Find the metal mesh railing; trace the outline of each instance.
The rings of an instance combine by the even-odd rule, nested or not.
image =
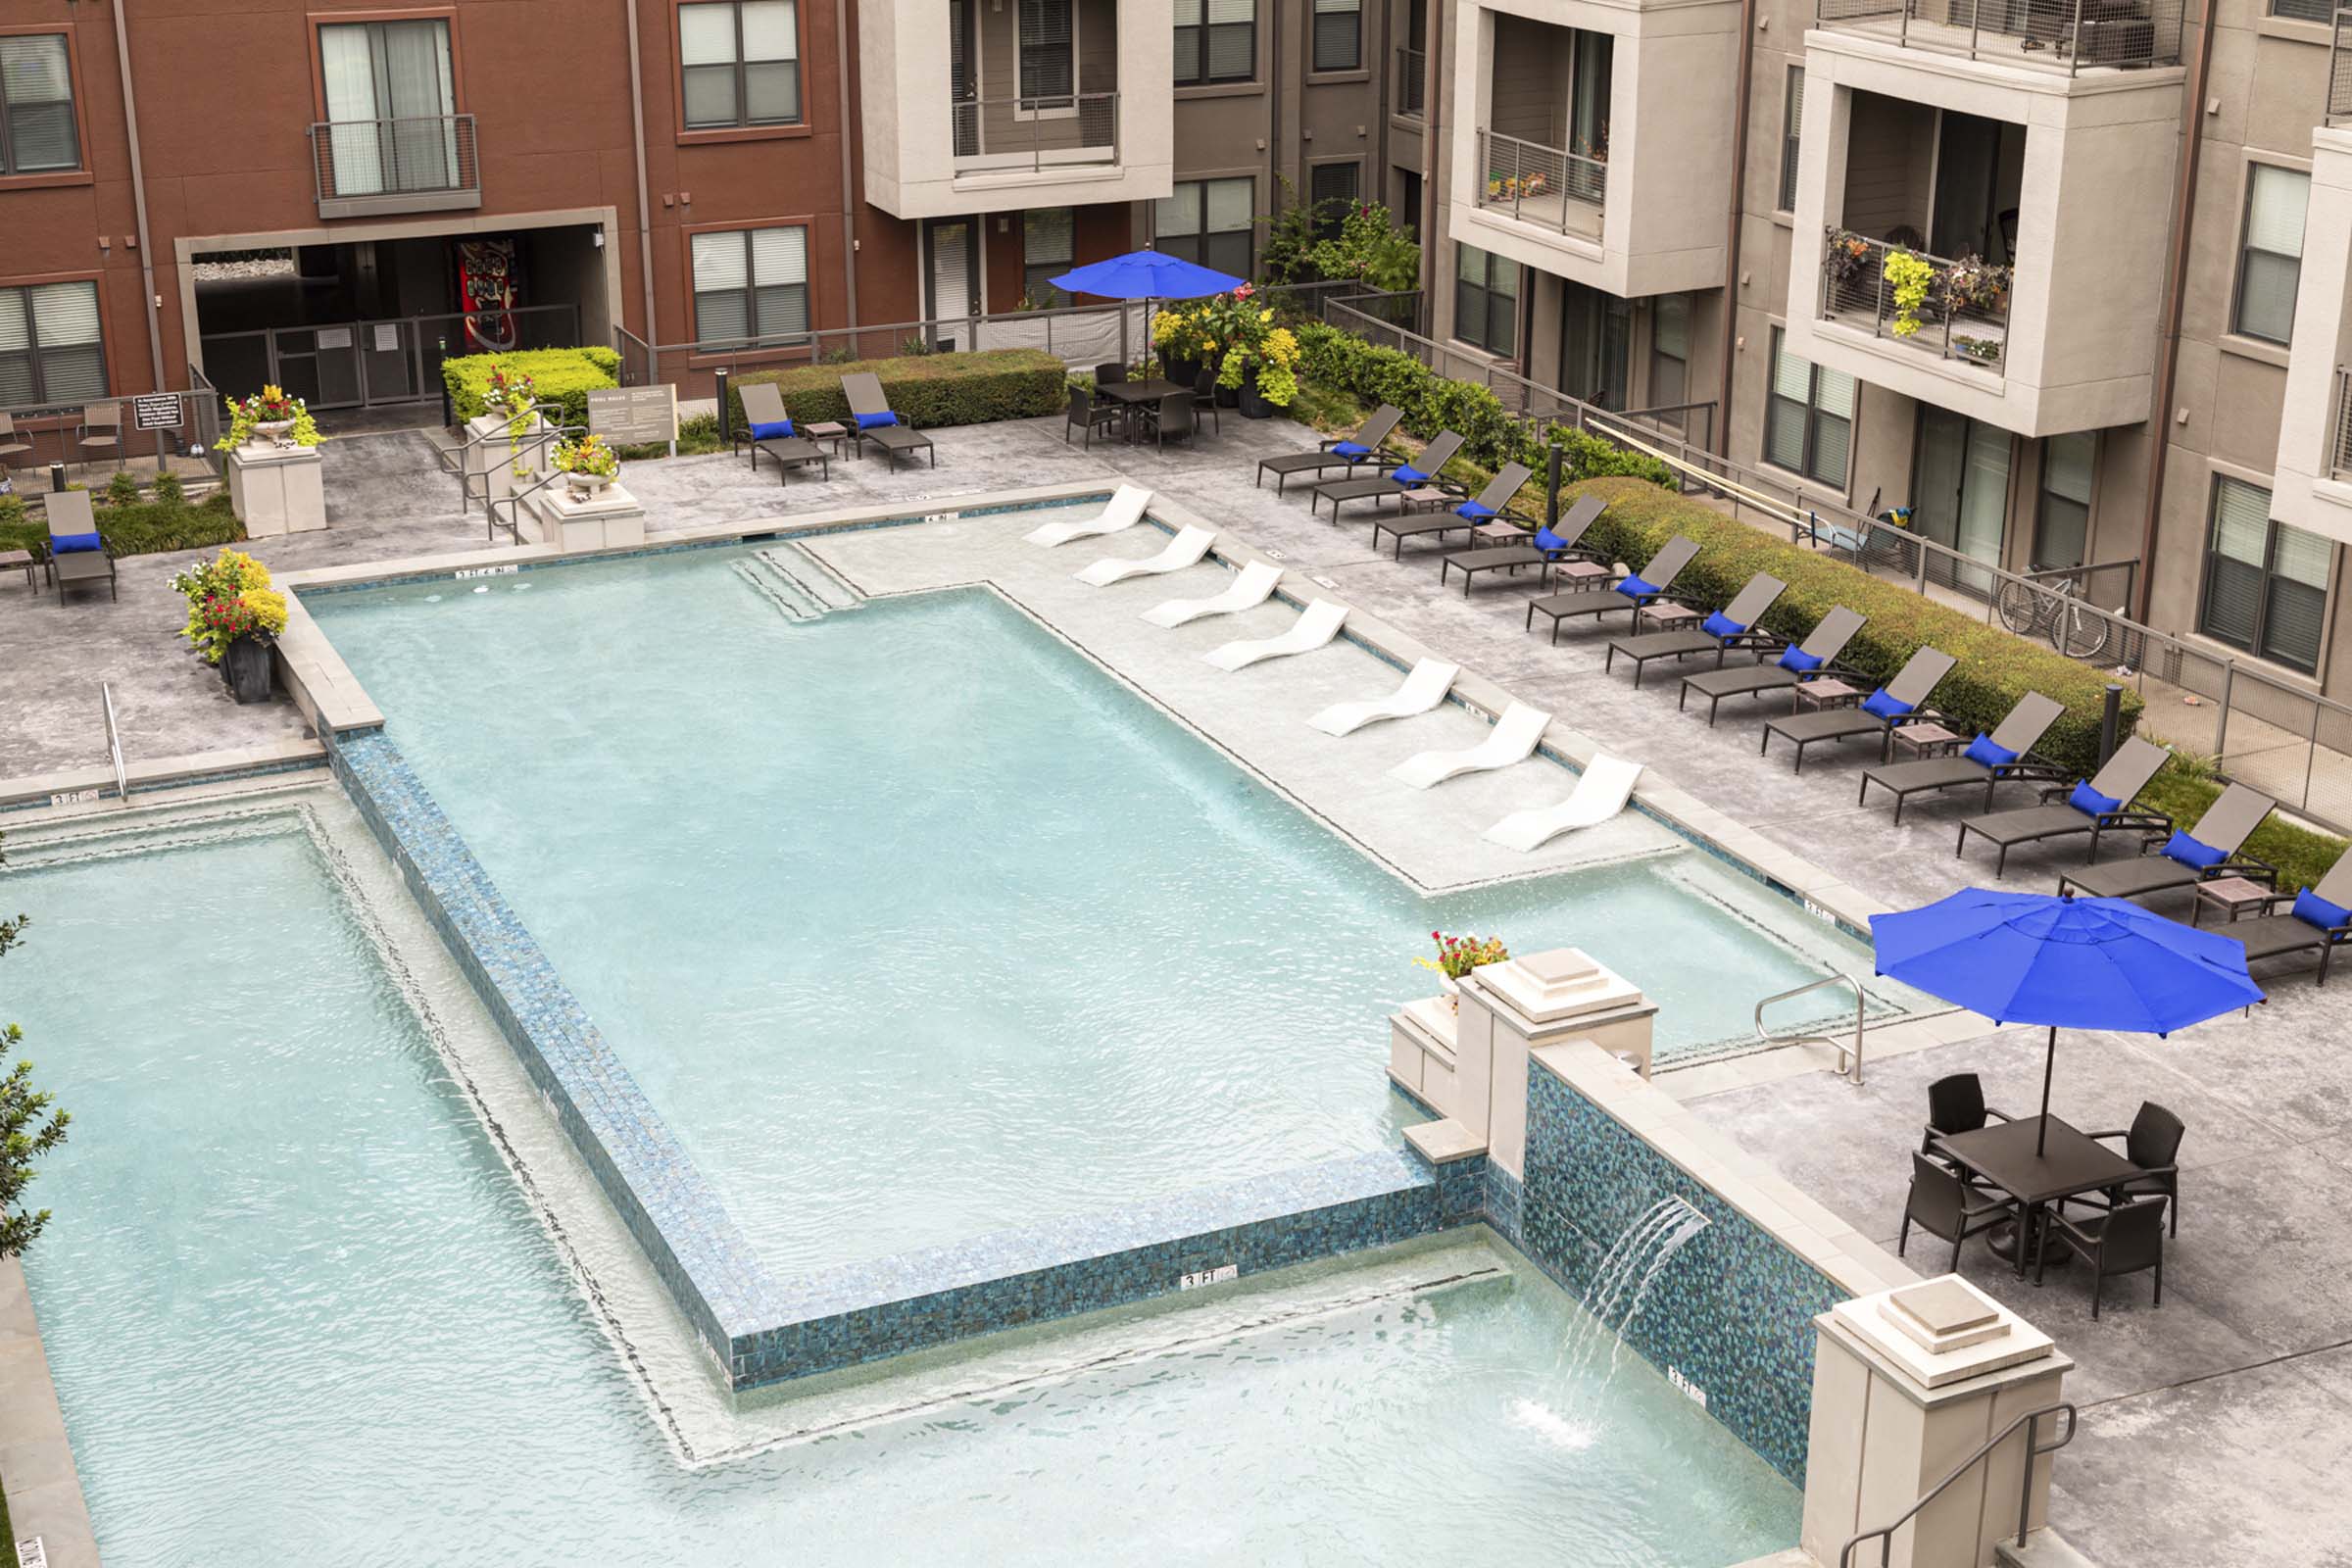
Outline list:
[[[2325,108],[2325,118],[2330,124],[2352,117],[2352,4],[2333,9],[2331,25],[2331,42]]]
[[[310,125],[317,200],[322,211],[363,203],[378,210],[390,210],[405,198],[480,192],[474,117],[470,114],[322,122]]]
[[[2335,371],[2329,454],[2329,469],[2331,476],[2340,479],[2352,477],[2352,368],[2339,367]]]
[[[1597,233],[1606,190],[1606,160],[1482,129],[1479,134],[1481,180],[1474,189],[1479,206],[1507,213],[1516,220],[1560,232]]]
[[[993,169],[1027,169],[1033,172],[1074,164],[1116,164],[1118,156],[1118,94],[1112,91],[963,100],[952,105],[952,131],[956,158]]]
[[[1833,231],[1825,240],[1822,279],[1822,317],[1947,358],[1997,368],[2003,363],[2013,270],[1975,260],[1955,262],[1845,231]],[[1910,258],[1929,269],[1921,297],[1905,308],[1901,278],[1888,276],[1889,257]]]
[[[1410,118],[1422,117],[1424,109],[1427,57],[1424,50],[1400,46],[1396,52],[1397,75],[1395,100],[1398,114]]]
[[[2183,0],[1816,0],[1816,21],[1823,27],[1890,39],[1904,46],[2074,74],[2084,69],[2172,65],[2180,62]]]

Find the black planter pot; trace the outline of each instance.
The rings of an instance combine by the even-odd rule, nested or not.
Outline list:
[[[1241,394],[1239,389],[1227,387],[1220,383],[1215,388],[1215,405],[1222,409],[1234,409],[1240,406]]]
[[[1255,380],[1247,380],[1239,392],[1239,411],[1246,418],[1262,419],[1271,417],[1274,408],[1260,393]]]
[[[1181,385],[1189,387],[1196,383],[1201,368],[1201,361],[1171,358],[1164,358],[1163,368],[1166,378]]]
[[[222,676],[236,703],[251,704],[268,701],[273,696],[273,675],[270,641],[255,636],[242,636],[230,643],[220,662]]]

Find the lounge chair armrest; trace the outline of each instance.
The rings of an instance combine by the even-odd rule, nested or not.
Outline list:
[[[2153,832],[2170,832],[2174,826],[2172,818],[2164,812],[2124,810],[2100,814],[2102,827],[2138,827]]]
[[[2129,1129],[2118,1129],[2114,1130],[2091,1132],[2083,1135],[2094,1140],[2120,1139],[2129,1137]]]
[[[2044,1211],[2050,1223],[2073,1239],[2078,1240],[2088,1246],[2097,1246],[2099,1238],[2067,1218],[2062,1208],[2052,1204]]]
[[[1918,709],[1906,713],[1899,714],[1889,720],[1889,728],[1898,728],[1906,725],[1941,722],[1943,715],[1932,709]]]
[[[2278,879],[2277,867],[2252,857],[2240,855],[2229,858],[2209,869],[2208,876],[2237,875],[2246,877],[2276,888]]]
[[[2139,1167],[2136,1174],[2127,1181],[2134,1181],[2152,1177],[2177,1175],[2180,1168],[2175,1162],[2149,1167]]]
[[[2011,1114],[1986,1105],[1984,1110],[1987,1116],[2006,1122],[2015,1119]]]
[[[1988,1201],[1980,1203],[1963,1200],[1963,1216],[1972,1220],[1991,1213],[2015,1210],[2018,1206],[2015,1200],[2004,1195]],[[1972,1187],[1970,1191],[1979,1190]]]

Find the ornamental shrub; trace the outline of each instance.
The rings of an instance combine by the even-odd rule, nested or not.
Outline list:
[[[1001,349],[891,358],[746,372],[734,378],[729,391],[731,427],[740,432],[746,420],[736,387],[756,382],[776,385],[788,413],[796,422],[848,422],[851,414],[841,384],[843,376],[869,370],[878,377],[889,405],[905,423],[924,428],[1041,416],[1060,412],[1066,404],[1067,368],[1060,358],[1036,349]]]
[[[95,521],[108,555],[118,558],[206,548],[240,541],[246,537],[224,490],[219,490],[200,503],[158,499],[125,506],[108,506],[95,511]],[[23,549],[46,560],[49,534],[45,521],[31,517],[22,496],[0,497],[0,550]]]
[[[487,412],[486,399],[494,367],[532,377],[543,417],[564,425],[585,425],[587,417],[587,391],[618,386],[619,355],[611,347],[587,346],[575,348],[554,348],[454,358],[443,361],[442,372],[455,417],[461,424]]]

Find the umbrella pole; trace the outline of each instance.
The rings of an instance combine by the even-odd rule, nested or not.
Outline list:
[[[2049,1031],[2048,1040],[2045,1055],[2045,1075],[2041,1101],[2040,1118],[2037,1127],[2036,1157],[2041,1156],[2046,1151],[2046,1135],[2051,1080],[2054,1070],[2054,1055],[2057,1027],[2052,1026]]]

